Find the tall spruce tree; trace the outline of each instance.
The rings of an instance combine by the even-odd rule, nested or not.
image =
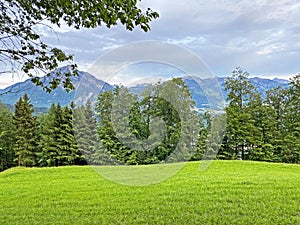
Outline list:
[[[86,163],[91,164],[98,164],[97,151],[99,147],[99,142],[97,132],[97,123],[94,111],[92,107],[92,103],[88,100],[85,105],[78,107],[73,110],[73,119],[75,136],[78,147],[81,154]],[[81,162],[84,163],[84,161]]]
[[[39,145],[41,150],[41,155],[40,164],[43,166],[54,166],[69,165],[78,164],[82,158],[82,157],[79,151],[74,132],[73,115],[72,108],[66,107],[68,106],[62,107],[59,103],[56,105],[52,104],[48,112],[43,120],[41,127],[41,136]]]
[[[33,115],[34,110],[29,98],[27,94],[25,94],[22,99],[22,96],[15,105],[15,110],[13,120],[14,125],[15,129],[15,142],[14,149],[16,157],[17,165],[20,166],[32,166],[36,165],[36,155],[38,143],[37,136],[37,128],[36,119]]]
[[[55,131],[55,126],[57,126],[56,119],[56,105],[53,103],[50,107],[42,122],[41,127],[41,132],[39,145],[41,150],[40,162],[38,163],[42,166],[54,166],[56,162],[56,157],[58,156],[57,141],[57,131]]]
[[[62,118],[62,122],[60,125],[60,134],[58,140],[60,152],[61,162],[64,165],[73,165],[82,158],[76,141],[74,132],[73,115],[73,110],[67,106],[66,106],[62,108],[62,115],[61,120]]]
[[[15,141],[14,142],[15,131],[14,133],[13,119],[13,115],[8,107],[4,106],[0,101],[0,171],[7,169],[15,165],[14,160],[13,162],[15,155],[13,149]]]

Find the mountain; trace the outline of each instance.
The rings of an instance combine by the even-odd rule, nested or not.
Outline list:
[[[36,109],[36,111],[45,111],[53,103],[57,104],[58,102],[63,106],[68,105],[73,101],[78,105],[82,104],[88,99],[95,101],[98,94],[107,90],[111,90],[115,87],[97,78],[87,72],[79,71],[78,76],[72,77],[72,82],[76,89],[68,93],[61,87],[57,88],[50,93],[47,93],[40,87],[35,86],[29,79],[24,82],[18,83],[4,89],[0,90],[0,101],[12,108],[21,96],[22,97],[26,92],[30,98],[32,103]],[[219,88],[225,100],[228,93],[225,90],[225,83],[226,77],[217,77],[214,79],[200,79],[196,81],[190,77],[183,77],[184,80],[189,88],[193,99],[196,103],[197,108],[208,108],[208,100],[204,93],[203,88],[207,92],[215,91],[215,88]],[[273,79],[273,80],[256,77],[252,78],[249,78],[251,82],[264,97],[267,90],[281,85],[283,89],[288,87],[288,80],[278,79]],[[45,76],[43,79],[46,83],[50,81],[51,76],[53,76],[58,72],[63,74],[71,71],[69,65],[56,70],[50,74],[50,78]],[[139,84],[129,89],[134,93],[141,93],[148,84]],[[215,100],[210,99],[210,103]]]
[[[202,89],[205,87],[203,86],[211,86],[209,85],[203,85],[203,82],[200,86],[198,82],[193,79],[189,77],[184,77],[183,80],[186,84],[187,85],[192,96],[192,99],[195,101],[197,109],[198,108],[208,108],[209,106],[209,102]],[[208,79],[204,79],[207,81],[208,81]]]
[[[222,93],[222,96],[225,102],[229,91],[225,91],[225,85],[226,77],[221,77],[201,79],[197,78],[197,82],[193,79],[189,77],[184,77],[183,79],[189,88],[193,99],[196,103],[197,108],[209,108],[209,102],[213,104],[217,104],[221,103],[220,99],[217,96],[218,93]],[[250,82],[254,85],[258,92],[261,92],[262,98],[266,98],[266,91],[273,88],[278,87],[279,85],[283,88],[288,88],[289,84],[289,80],[279,79],[274,79],[272,80],[263,78],[255,77],[253,78],[249,78]],[[206,93],[210,93],[211,96],[209,100],[205,95],[203,90],[204,88]],[[217,106],[218,109],[221,106]]]
[[[284,88],[288,88],[289,84],[289,81],[287,80],[275,78],[276,79],[269,79],[257,77],[253,77],[255,78],[249,78],[250,82],[254,85],[258,92],[260,92],[262,96],[262,98],[265,98],[266,96],[266,91],[273,88],[280,86],[284,89]],[[225,85],[226,77],[217,77],[217,80],[222,89],[224,99],[226,99],[228,92],[225,91]]]
[[[59,102],[62,106],[69,105],[73,100],[76,104],[80,104],[84,102],[88,99],[95,100],[98,94],[103,91],[112,89],[114,87],[105,82],[97,79],[93,76],[87,72],[79,71],[78,76],[72,76],[72,82],[76,89],[68,93],[60,86],[54,90],[50,93],[43,91],[41,87],[36,86],[32,83],[30,79],[23,82],[17,83],[4,89],[0,90],[0,101],[6,104],[10,105],[14,105],[18,100],[21,97],[26,93],[27,93],[31,100],[31,103],[37,108],[49,108],[52,103],[56,104]],[[63,74],[71,71],[69,66],[65,66],[58,69],[52,72],[49,77],[43,77],[43,81],[47,84],[56,73],[60,71],[62,75]]]

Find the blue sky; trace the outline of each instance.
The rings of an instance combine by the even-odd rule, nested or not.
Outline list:
[[[191,50],[201,58],[208,66],[215,76],[229,76],[234,68],[239,66],[246,70],[253,76],[260,76],[272,78],[277,77],[290,77],[300,72],[299,66],[300,52],[300,2],[296,0],[254,0],[250,1],[224,0],[186,0],[182,1],[160,0],[143,0],[139,5],[144,8],[149,7],[159,12],[161,17],[151,23],[151,31],[146,33],[136,28],[132,33],[119,25],[110,29],[103,27],[95,29],[74,30],[66,27],[50,29],[46,27],[37,28],[43,35],[44,40],[54,46],[58,46],[69,53],[74,54],[76,62],[81,70],[88,70],[89,66],[102,55],[122,45],[139,41],[154,40],[175,44]],[[26,78],[20,77],[0,79],[0,85],[4,87],[8,84]]]

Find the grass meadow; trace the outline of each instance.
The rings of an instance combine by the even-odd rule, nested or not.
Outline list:
[[[160,183],[143,186],[129,186],[114,182],[104,178],[91,167],[87,166],[73,166],[50,168],[13,168],[0,173],[0,224],[136,224],[300,224],[300,165],[282,164],[242,161],[215,161],[204,171],[199,170],[199,162],[190,162],[172,177]]]

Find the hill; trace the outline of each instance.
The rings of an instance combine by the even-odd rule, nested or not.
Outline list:
[[[78,76],[72,77],[72,81],[77,90],[68,93],[61,87],[59,87],[50,93],[47,93],[40,87],[35,86],[29,79],[24,82],[17,83],[0,91],[0,101],[12,108],[19,98],[26,93],[30,96],[31,102],[38,111],[43,111],[51,106],[51,104],[60,102],[61,105],[69,105],[73,101],[78,104],[84,103],[87,99],[95,100],[98,94],[106,90],[110,90],[114,88],[114,86],[96,78],[87,72],[79,71]],[[208,101],[197,82],[189,77],[183,77],[183,79],[186,83],[198,108],[208,108]],[[276,87],[280,85],[284,88],[288,87],[288,80],[274,79],[272,80],[255,77],[250,79],[264,99],[266,90]],[[215,79],[204,79],[202,82],[209,86],[215,86],[217,80],[217,84],[221,89],[224,99],[226,99],[227,93],[224,89],[226,77],[218,77]],[[142,92],[146,85],[144,84],[138,84],[135,86],[130,88],[132,92],[137,93]],[[57,69],[63,74],[69,71],[69,66],[64,67]],[[44,77],[45,82],[48,82],[49,78]],[[52,77],[57,71],[55,71],[51,73]],[[7,94],[1,94],[8,92]]]
[[[214,161],[206,171],[199,171],[199,162],[188,163],[180,172],[164,182],[147,186],[126,186],[105,179],[96,172],[102,167],[77,166],[49,168],[13,168],[0,173],[1,186],[0,197],[1,204],[0,211],[0,220],[2,225],[19,224],[273,224],[300,224],[299,192],[300,182],[299,176],[300,172],[300,165],[275,164],[271,163],[240,161]]]

